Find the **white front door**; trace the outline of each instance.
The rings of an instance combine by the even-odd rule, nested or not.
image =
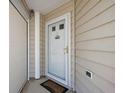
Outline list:
[[[49,37],[48,42],[48,72],[49,76],[53,77],[52,78],[57,80],[62,83],[66,84],[67,82],[67,70],[68,54],[68,46],[67,48],[68,44],[67,35],[68,37],[65,24],[65,20],[62,20],[55,23],[51,23],[53,24],[48,25],[48,39]]]

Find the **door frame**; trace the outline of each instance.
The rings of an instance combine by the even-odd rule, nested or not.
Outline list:
[[[45,71],[45,75],[55,80],[56,80],[61,83],[70,87],[71,87],[71,13],[70,12],[63,15],[53,19],[47,22],[46,21],[45,32],[46,38],[45,36],[46,42],[45,41],[46,45],[45,43],[46,46],[46,50],[45,54],[46,52],[45,59],[46,57]],[[66,81],[60,79],[48,73],[48,55],[49,55],[48,51],[49,53],[48,48],[49,48],[48,45],[48,39],[49,41],[48,37],[49,39],[48,34],[48,26],[51,24],[61,21],[61,20],[65,20],[65,28],[66,26],[65,30],[67,31],[68,39],[68,61],[66,65],[67,66],[66,69],[67,67],[66,72]]]

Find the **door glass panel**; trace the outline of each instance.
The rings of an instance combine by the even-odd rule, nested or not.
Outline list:
[[[52,31],[55,31],[56,29],[55,25],[53,28],[52,26]]]
[[[64,24],[60,24],[59,27],[60,31],[62,29],[64,29]]]

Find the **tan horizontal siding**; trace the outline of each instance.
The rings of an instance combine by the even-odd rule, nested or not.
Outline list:
[[[76,6],[76,12],[75,10],[77,16],[78,13],[79,14],[82,9],[88,4],[90,0],[82,0],[79,4],[77,8]]]
[[[109,82],[110,84],[114,84],[115,83],[114,79],[115,81],[114,74],[115,76],[114,70],[116,69],[107,66],[95,63],[91,62],[91,61],[79,58],[79,60],[78,58],[76,62],[77,66],[93,71],[93,73],[96,73],[94,74],[105,81]]]
[[[77,16],[76,16],[76,21],[79,21],[81,17],[81,18],[86,15],[87,13],[89,13],[89,11],[91,11],[97,4],[100,3],[101,0],[94,0],[92,1],[92,0],[89,0],[89,3],[87,3],[87,5],[85,5],[85,7],[83,6],[83,8],[81,10],[80,13],[76,13]],[[77,8],[76,11],[78,11]],[[78,7],[77,7],[78,8]]]
[[[76,36],[76,62],[76,89],[77,93],[114,93],[115,89],[115,64],[115,53],[114,55],[115,49],[115,31],[114,33],[115,27],[114,29],[115,23],[114,24],[115,16],[115,9],[114,0],[76,0],[75,11],[76,19],[75,17],[76,25]],[[86,77],[85,72],[87,70],[91,70],[89,71],[93,72],[93,79],[90,79]],[[85,87],[85,89],[82,88]]]
[[[85,89],[85,93],[87,93],[87,92],[89,93],[104,93],[100,88],[96,87],[96,85],[88,80],[85,76],[81,75],[80,76],[80,72],[76,69],[76,80],[79,81],[80,85],[80,86],[84,86],[88,89],[86,91]],[[82,73],[81,74],[84,72],[82,70]],[[87,91],[91,91],[92,92],[89,92]],[[81,70],[83,69],[79,69]],[[77,67],[76,66],[76,68],[77,68]],[[79,68],[79,67],[78,66],[78,68]],[[82,77],[82,78],[81,79],[81,77]],[[77,84],[78,84],[78,83],[77,82]]]
[[[83,0],[75,0],[74,4],[75,2],[75,6],[79,6],[79,3],[80,5],[82,1],[85,1]]]
[[[78,31],[76,31],[76,34],[80,34],[81,32],[86,31],[92,28],[93,28],[102,24],[103,24],[111,21],[114,20],[115,16],[113,14],[114,14],[114,5],[112,5],[110,8],[107,9],[106,11],[100,14],[99,16],[96,17],[93,17],[90,19],[86,21],[83,23],[83,21],[81,20],[77,23],[76,27]],[[113,12],[111,13],[111,12]],[[112,13],[113,13],[113,14]],[[86,18],[85,18],[86,19]],[[94,23],[95,23],[95,24]],[[93,25],[94,24],[94,25]]]
[[[76,36],[77,40],[81,41],[85,40],[89,40],[97,38],[105,37],[114,36],[115,33],[113,31],[116,29],[112,28],[115,26],[115,22],[112,22],[108,23],[99,27],[96,29],[91,30],[80,34]],[[104,31],[103,32],[103,30],[104,30]],[[82,37],[83,37],[83,38],[82,39]]]
[[[102,64],[110,67],[114,67],[115,66],[114,62],[116,60],[114,59],[115,57],[114,53],[98,52],[96,51],[97,52],[89,51],[76,51],[76,55],[77,57],[85,59],[90,61],[96,63]]]
[[[89,89],[90,90],[92,91],[94,88],[94,92],[92,93],[114,93],[114,87],[115,89],[114,84],[110,83],[107,81],[94,74],[94,77],[91,79],[89,81],[85,75],[85,68],[83,68],[79,66],[76,70],[78,75],[77,78],[79,81],[82,80],[82,83],[86,85],[84,86],[87,86]],[[80,78],[81,76],[82,78],[83,79]]]
[[[104,12],[104,10],[105,10],[110,7],[110,6],[114,4],[115,3],[111,0],[90,0],[89,4],[87,6],[83,8],[79,14],[76,14],[76,21],[79,21],[80,19],[84,19],[84,21],[82,23],[87,20],[88,20],[93,17],[94,17],[102,12]],[[87,17],[87,19],[84,18]],[[76,10],[77,12],[77,9]]]
[[[34,77],[35,75],[35,19],[33,16],[31,20],[30,19],[29,28],[29,75],[30,77]]]
[[[68,12],[72,11],[73,7],[73,3],[74,2],[70,1],[65,4],[56,9],[45,15],[45,20],[47,21],[51,19],[55,18],[64,14]]]
[[[40,70],[41,76],[44,76],[45,74],[45,17],[46,16],[42,15],[40,17],[40,24],[41,22],[40,27]]]
[[[90,91],[86,85],[84,83],[80,82],[80,81],[77,77],[76,80],[76,92],[79,93],[92,93],[92,91]]]
[[[77,41],[76,44],[76,48],[78,49],[82,49],[95,50],[108,51],[114,51],[115,48],[113,47],[115,44],[114,40],[114,36],[110,37],[107,37],[95,39],[92,39],[84,41]]]

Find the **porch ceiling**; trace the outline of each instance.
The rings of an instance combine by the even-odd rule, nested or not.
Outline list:
[[[29,8],[34,10],[35,11],[39,11],[43,14],[46,14],[51,11],[55,9],[65,3],[71,0],[25,0]]]

